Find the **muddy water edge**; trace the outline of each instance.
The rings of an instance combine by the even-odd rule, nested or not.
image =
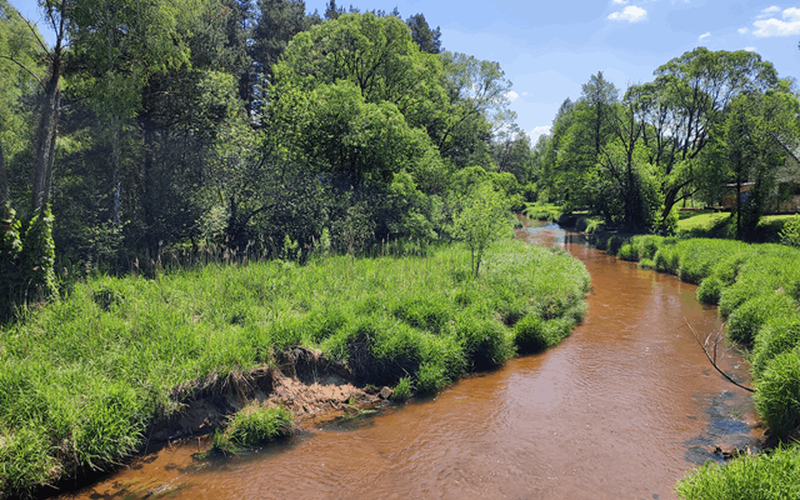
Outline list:
[[[242,499],[353,499],[357,498],[416,499],[672,499],[674,483],[696,464],[721,458],[712,452],[716,445],[741,448],[757,444],[760,434],[749,394],[722,379],[707,362],[687,323],[703,336],[720,328],[715,310],[696,303],[695,288],[672,277],[641,269],[585,245],[581,237],[556,227],[527,221],[517,235],[534,243],[561,246],[585,264],[592,278],[587,319],[562,344],[544,353],[513,360],[499,370],[462,380],[430,399],[387,408],[373,416],[304,428],[292,440],[225,460],[196,460],[191,456],[208,446],[207,440],[186,441],[141,458],[89,488],[62,495],[62,499],[131,498]],[[737,352],[727,350],[719,352],[721,368],[738,380],[749,383],[747,364]]]

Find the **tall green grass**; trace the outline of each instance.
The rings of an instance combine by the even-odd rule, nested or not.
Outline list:
[[[590,279],[582,264],[568,255],[509,240],[497,245],[487,255],[485,273],[476,281],[469,273],[469,251],[457,246],[432,251],[428,257],[357,259],[344,256],[309,262],[303,266],[279,261],[233,266],[216,265],[158,275],[153,279],[99,277],[77,285],[69,297],[32,313],[24,322],[0,328],[0,491],[16,496],[92,469],[104,469],[138,450],[151,423],[180,411],[186,396],[215,380],[235,376],[258,366],[271,366],[280,352],[297,345],[321,350],[327,357],[347,362],[356,377],[365,383],[399,385],[403,393],[433,391],[457,380],[464,372],[498,367],[518,350],[515,325],[523,321],[560,322],[559,335],[567,334],[586,309],[583,301]]]
[[[695,472],[679,481],[675,490],[683,500],[695,500],[721,499],[728,500],[787,500],[800,498],[800,448],[794,446],[789,448],[779,448],[768,454],[744,457],[731,461],[723,466],[713,462],[707,463]]]

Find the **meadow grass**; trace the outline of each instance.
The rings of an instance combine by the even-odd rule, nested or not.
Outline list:
[[[590,277],[581,263],[564,253],[509,240],[499,243],[488,252],[480,279],[471,278],[469,250],[460,246],[440,248],[423,257],[355,259],[349,256],[331,257],[302,265],[278,261],[240,265],[214,265],[157,275],[154,279],[98,277],[76,285],[70,296],[33,312],[22,322],[0,328],[0,492],[21,496],[39,487],[95,469],[106,469],[141,448],[148,426],[180,411],[188,397],[217,380],[233,377],[258,367],[273,366],[279,353],[298,345],[322,351],[328,357],[346,362],[360,382],[399,387],[400,395],[433,391],[451,383],[467,371],[488,369],[502,364],[517,352],[515,324],[541,318],[563,337],[582,316]]]

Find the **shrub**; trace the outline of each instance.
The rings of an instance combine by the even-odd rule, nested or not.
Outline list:
[[[282,407],[267,407],[255,402],[246,406],[232,417],[224,431],[218,431],[213,435],[211,451],[226,454],[235,454],[243,449],[258,446],[279,439],[291,436],[294,431],[293,417],[290,411]]]
[[[626,261],[638,261],[639,257],[637,249],[632,244],[628,243],[621,246],[616,255],[618,259]]]
[[[781,243],[788,246],[800,247],[800,214],[797,214],[785,222],[783,227],[779,234]]]
[[[507,328],[495,320],[476,318],[462,318],[458,323],[456,333],[462,346],[465,360],[470,369],[480,371],[492,369],[502,364],[514,355],[514,347]]]
[[[394,310],[394,315],[399,319],[414,327],[427,330],[436,333],[440,333],[448,326],[453,315],[453,313],[450,303],[443,297],[427,297],[414,295],[403,300]]]
[[[529,315],[522,320],[515,326],[514,333],[515,342],[521,353],[535,353],[556,345],[571,333],[574,323],[570,317],[564,317],[545,321],[533,315]]]
[[[749,299],[731,314],[728,320],[728,335],[735,342],[748,346],[752,345],[759,330],[768,319],[788,316],[794,311],[795,305],[792,298],[784,294],[768,294]]]
[[[674,275],[678,274],[679,256],[674,246],[664,246],[659,249],[654,256],[655,266],[657,271]]]
[[[518,350],[522,354],[537,353],[549,347],[550,343],[546,336],[546,332],[544,326],[544,321],[536,315],[527,315],[514,326],[514,341]]]
[[[610,255],[617,255],[618,251],[622,246],[624,242],[622,238],[617,235],[612,235],[608,240],[606,246],[606,253]]]
[[[654,260],[647,258],[643,258],[639,260],[638,267],[641,269],[655,270],[656,269],[656,265]]]
[[[22,278],[25,285],[27,298],[34,301],[45,300],[55,295],[56,291],[56,283],[54,270],[55,254],[55,247],[52,236],[53,216],[49,208],[46,208],[32,219],[24,236],[22,250]]]
[[[756,408],[773,435],[779,438],[784,438],[800,425],[800,347],[778,355],[768,363],[756,385],[755,402]]]
[[[767,322],[756,337],[753,350],[750,357],[751,365],[756,376],[760,376],[774,357],[784,352],[791,350],[800,344],[800,314],[795,314],[772,319]]]
[[[436,391],[450,384],[452,381],[447,375],[445,368],[440,364],[427,362],[422,364],[416,374],[417,385],[417,389],[420,394],[428,394]]]
[[[696,292],[697,300],[703,304],[712,305],[718,305],[722,291],[724,286],[721,280],[716,275],[712,275],[702,280]]]

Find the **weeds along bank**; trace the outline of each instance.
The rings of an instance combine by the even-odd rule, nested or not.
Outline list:
[[[461,247],[443,248],[426,257],[361,259],[334,257],[300,266],[279,261],[241,266],[214,266],[162,275],[150,280],[139,277],[94,279],[77,286],[69,298],[34,313],[21,324],[0,329],[0,489],[10,497],[119,461],[142,447],[149,425],[181,411],[183,402],[174,388],[199,386],[201,381],[273,365],[279,352],[298,345],[320,350],[329,358],[346,362],[357,382],[401,387],[402,391],[430,392],[450,383],[466,372],[497,367],[518,352],[534,351],[560,341],[583,315],[590,278],[582,263],[562,252],[508,240],[491,248],[479,279],[471,278],[469,251]]]
[[[639,266],[677,275],[681,280],[699,285],[696,298],[705,304],[718,305],[720,316],[726,321],[729,338],[747,350],[755,387],[755,405],[774,439],[789,443],[800,437],[800,249],[776,244],[748,244],[731,240],[709,239],[677,239],[647,235],[634,237],[620,245],[608,245],[609,253],[615,253],[619,259],[639,262]],[[713,464],[706,465],[679,483],[677,491],[685,499],[721,498],[732,499],[777,499],[800,498],[800,447],[794,445],[755,457],[738,459],[724,467]]]

